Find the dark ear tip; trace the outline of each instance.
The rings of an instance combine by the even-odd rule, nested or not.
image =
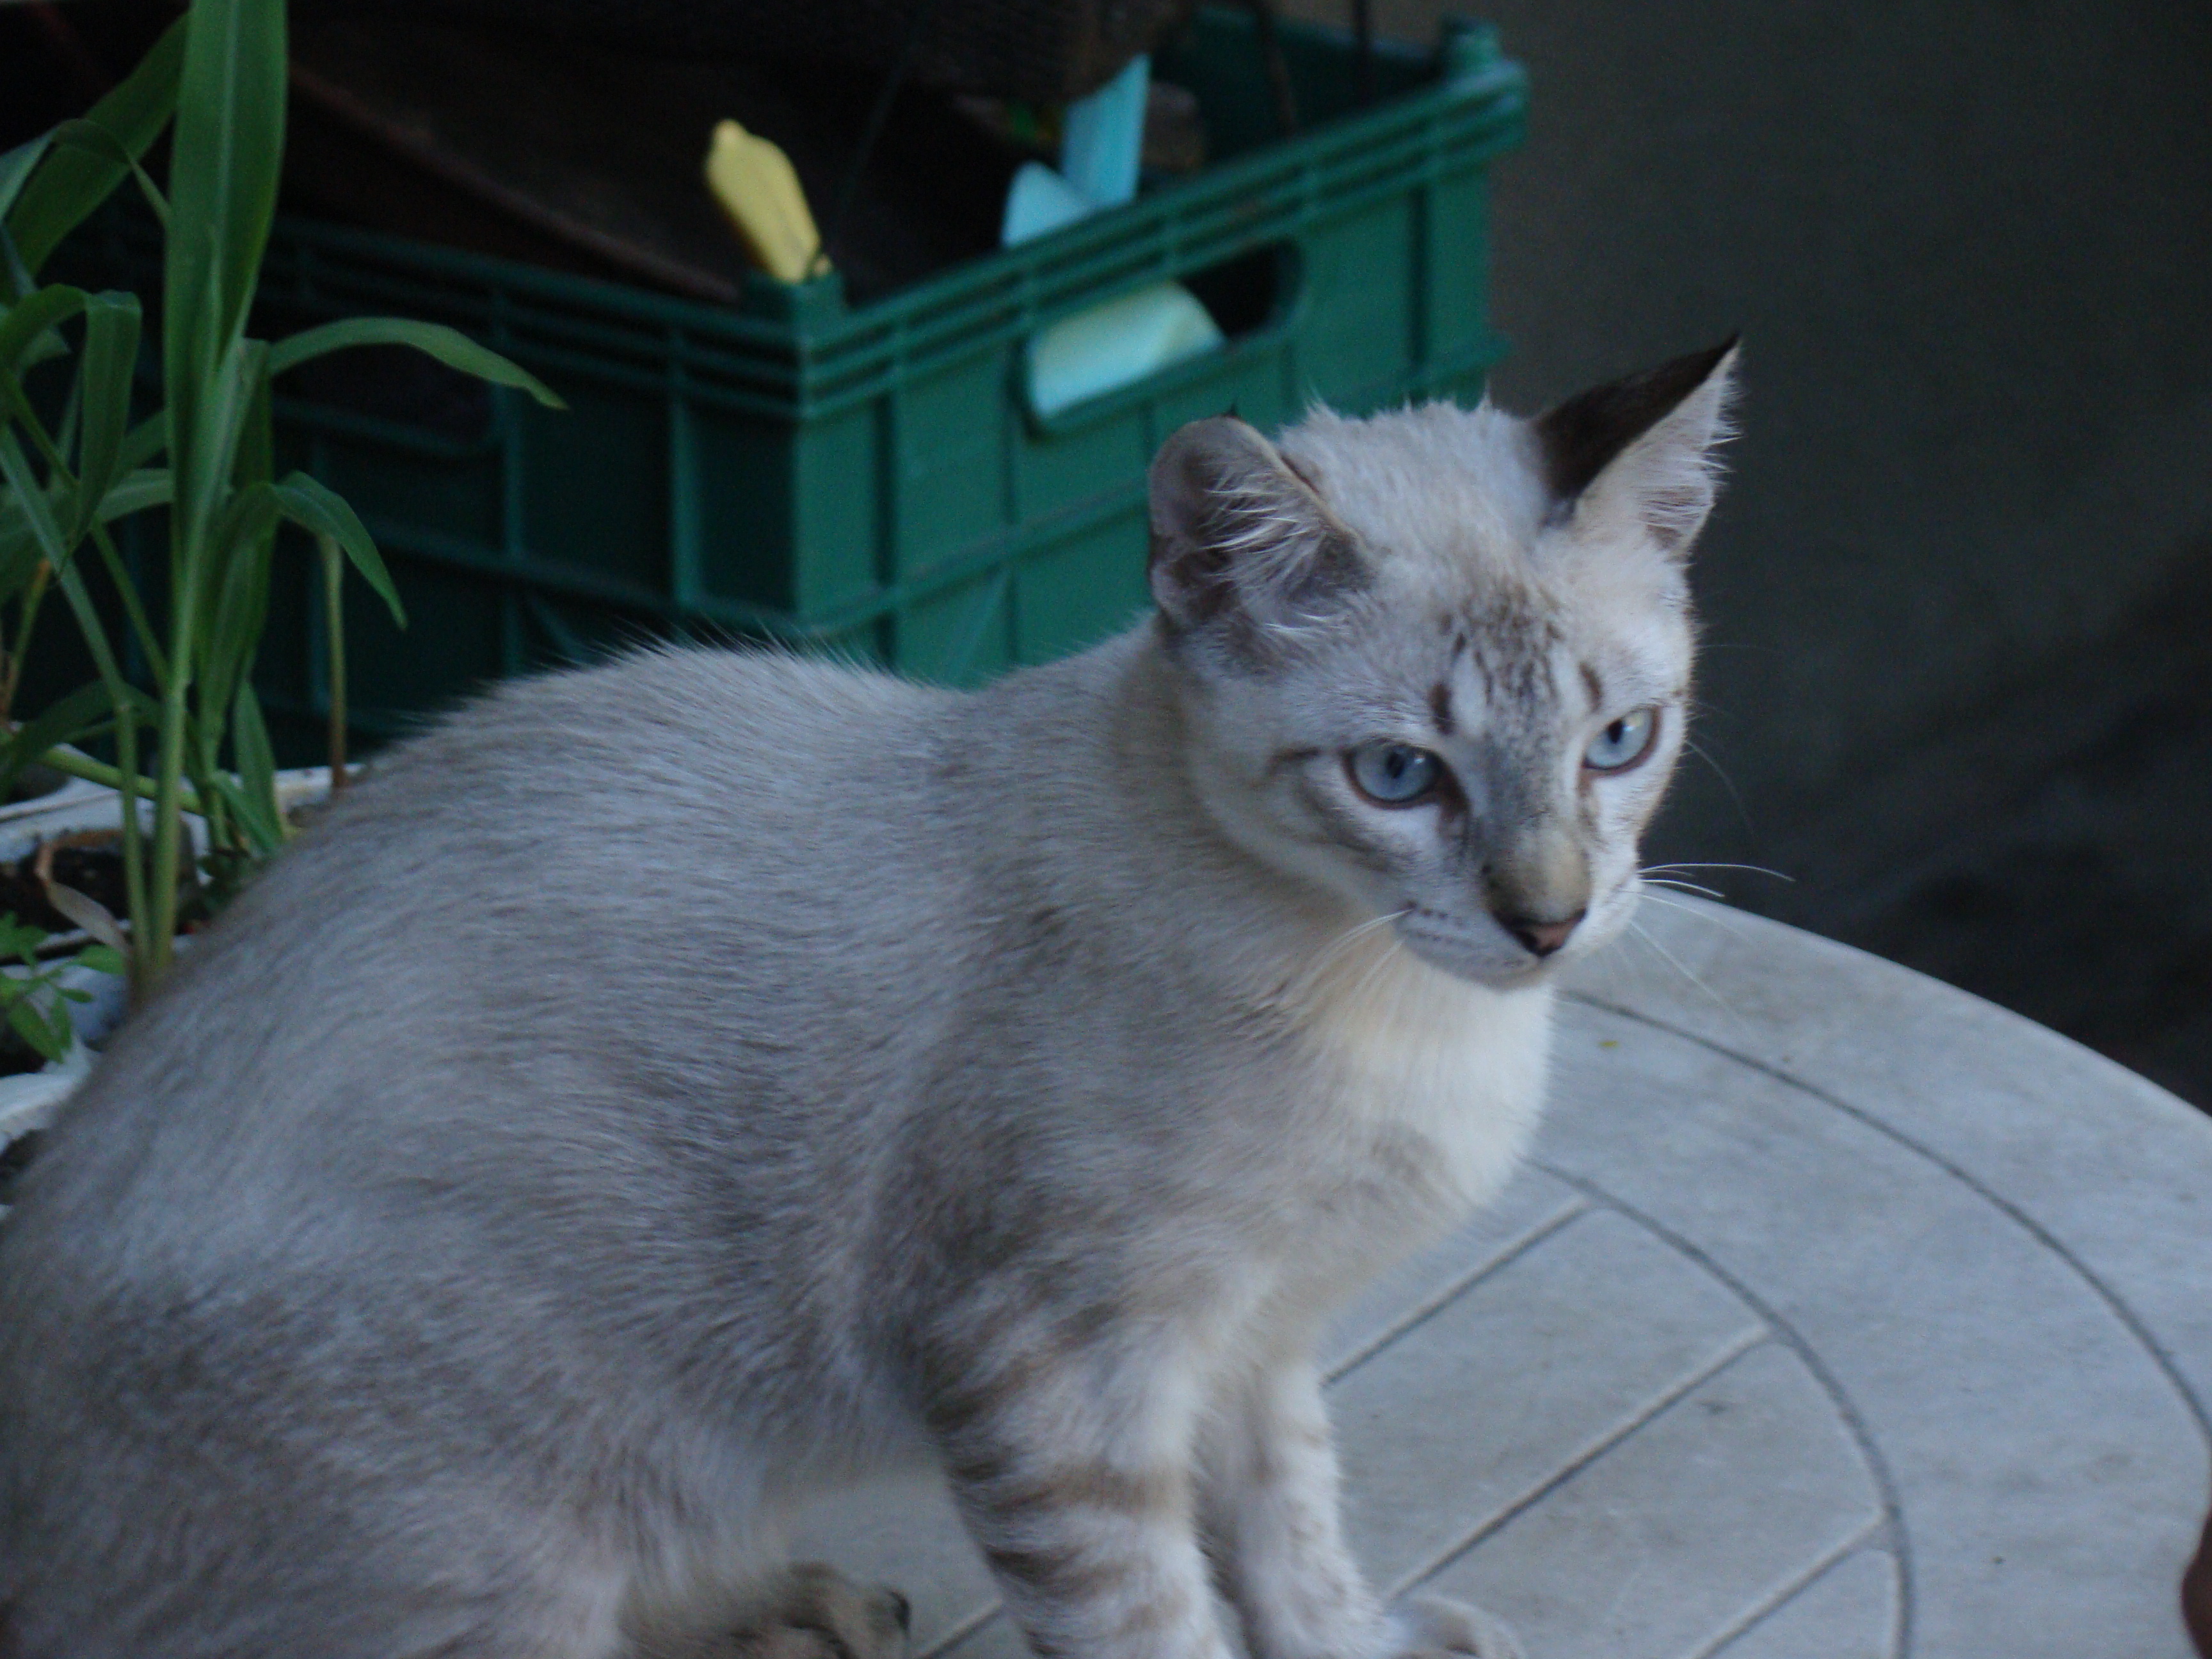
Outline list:
[[[1742,332],[1738,329],[1716,345],[1680,361],[1686,369],[1692,365],[1703,365],[1703,378],[1709,378],[1712,373],[1727,364],[1738,355],[1742,343]]]
[[[1544,453],[1546,480],[1556,501],[1571,501],[1629,445],[1665,417],[1732,362],[1742,338],[1739,331],[1713,347],[1674,359],[1657,367],[1579,394],[1537,416],[1532,424]]]

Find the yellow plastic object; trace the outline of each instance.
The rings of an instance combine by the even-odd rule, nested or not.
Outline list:
[[[724,120],[716,125],[705,165],[707,184],[744,242],[755,263],[779,281],[794,284],[830,270],[818,233],[794,168],[782,150],[771,141],[750,133],[734,120]]]

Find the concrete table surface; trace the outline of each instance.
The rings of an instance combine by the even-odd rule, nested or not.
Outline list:
[[[2175,1589],[2212,1491],[2212,1123],[2159,1089],[2039,1026],[1896,966],[1742,913],[1670,898],[1573,981],[1561,1018],[1553,1106],[1534,1159],[1499,1204],[1442,1249],[1373,1288],[1334,1339],[1332,1392],[1356,1547],[1378,1584],[1459,1595],[1510,1619],[1539,1659],[2189,1659]],[[908,1593],[922,1659],[1006,1659],[1023,1651],[940,1491],[873,1487],[807,1516],[799,1548]]]

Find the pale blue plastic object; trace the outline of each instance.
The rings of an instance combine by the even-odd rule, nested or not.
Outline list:
[[[1067,106],[1064,116],[1060,171],[1084,196],[1103,205],[1115,205],[1134,199],[1150,79],[1150,56],[1139,53],[1117,76],[1091,94]]]
[[[1002,228],[1002,245],[1011,246],[1048,233],[1097,210],[1097,206],[1058,172],[1039,162],[1028,161],[1017,171],[1009,191]]]
[[[1029,343],[1028,377],[1030,404],[1036,413],[1046,417],[1222,345],[1224,337],[1210,315],[1185,287],[1171,282],[1155,284],[1066,318],[1040,331]],[[1134,199],[1149,82],[1149,58],[1140,55],[1101,89],[1068,106],[1065,115],[1060,171],[1027,162],[1016,173],[1007,202],[1001,239],[1007,246],[1047,234],[1098,210]]]
[[[1145,378],[1156,372],[1221,346],[1224,335],[1205,308],[1181,283],[1164,282],[1130,293],[1064,319],[1040,331],[1029,343],[1028,374],[1031,404],[1038,414],[1047,416]]]

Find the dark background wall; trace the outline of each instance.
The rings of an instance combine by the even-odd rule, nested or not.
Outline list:
[[[1692,763],[1655,842],[1659,858],[1762,863],[1796,880],[1713,872],[1731,899],[1908,960],[2051,1022],[2212,1105],[2212,9],[2126,0],[1711,0],[1692,8],[1603,0],[1480,0],[1534,82],[1528,146],[1497,171],[1495,303],[1514,353],[1494,382],[1501,403],[1527,409],[1742,329],[1747,390],[1732,486],[1699,556],[1698,583],[1709,627],[1698,742],[1712,763]],[[1432,39],[1437,4],[1381,0],[1382,32]],[[1303,0],[1300,15],[1341,24],[1340,0]]]

